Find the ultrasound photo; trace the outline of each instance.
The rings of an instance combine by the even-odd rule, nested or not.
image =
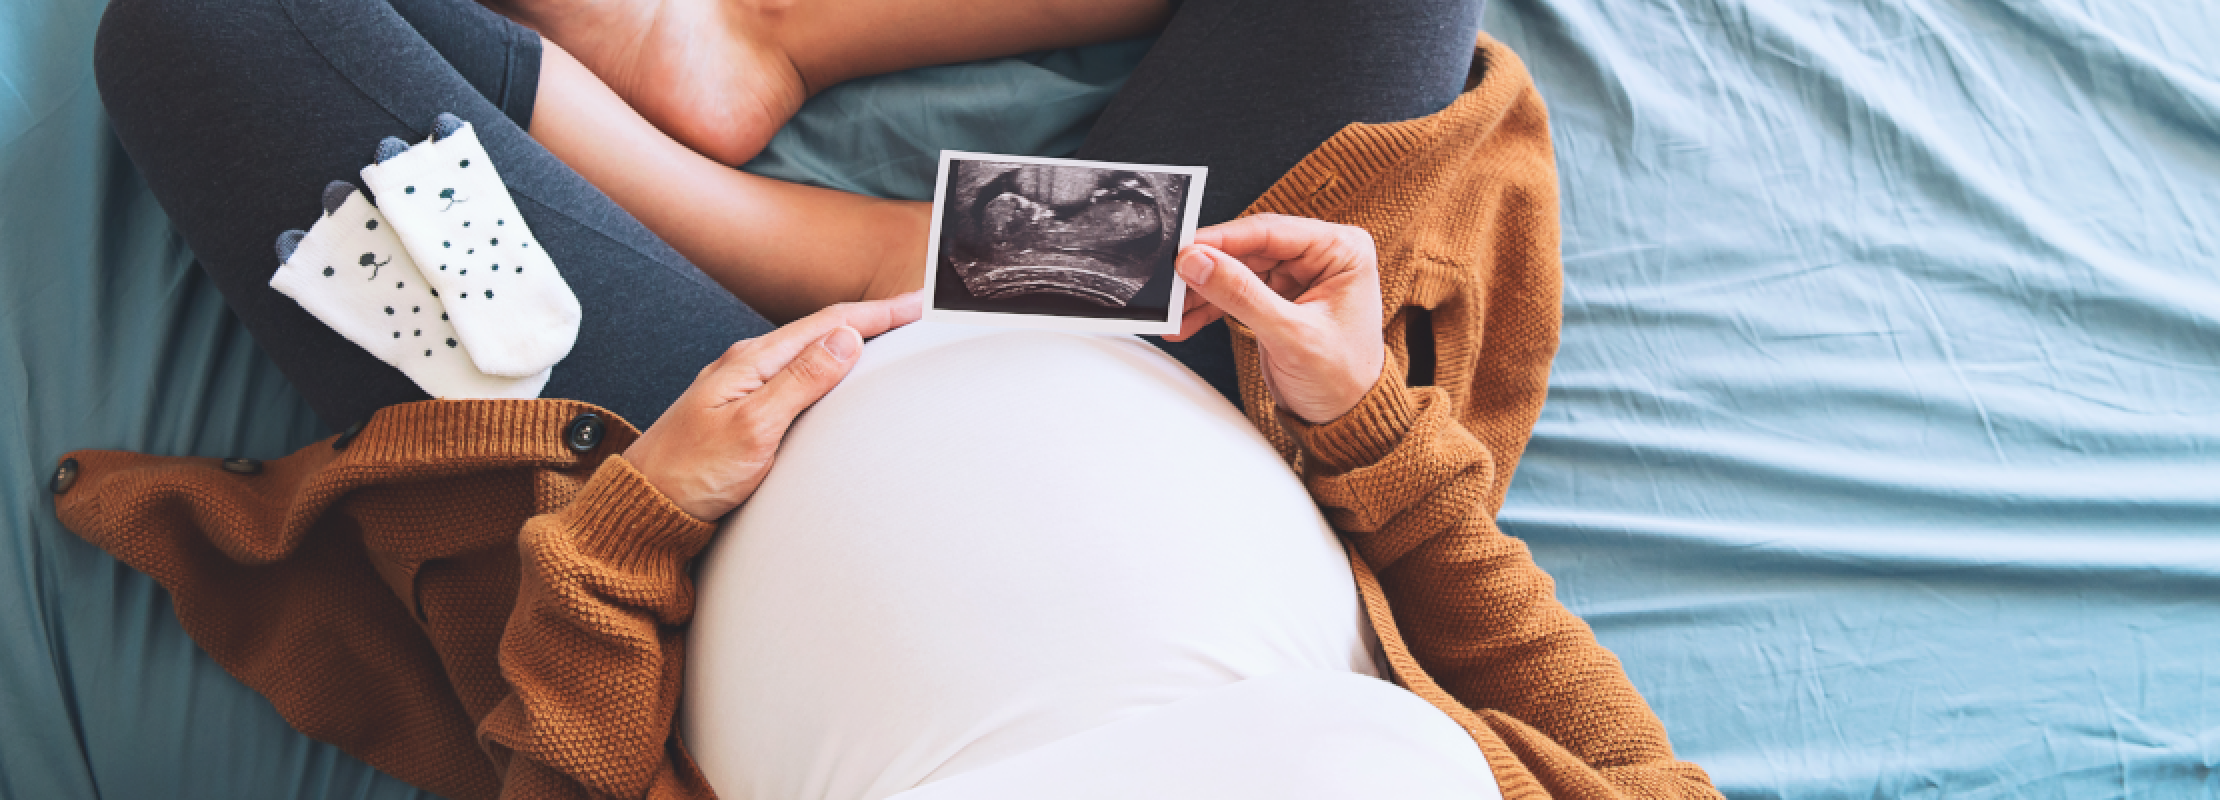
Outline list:
[[[1124,164],[945,151],[942,157],[928,265],[929,317],[961,322],[1137,333],[1176,333],[1184,291],[1172,268],[1179,248],[1192,241],[1205,168]]]

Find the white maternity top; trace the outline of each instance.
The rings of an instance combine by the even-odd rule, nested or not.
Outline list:
[[[970,797],[1041,792],[1038,781],[1081,769],[1073,758],[1131,779],[1178,760],[1243,768],[1238,754],[1210,752],[1252,741],[1281,755],[1307,724],[1382,743],[1402,736],[1448,755],[1418,757],[1465,797],[1495,794],[1479,751],[1452,721],[1401,690],[1374,680],[1373,642],[1341,547],[1294,474],[1240,413],[1179,363],[1136,338],[917,324],[872,341],[845,382],[794,423],[762,488],[726,522],[701,562],[680,724],[686,743],[715,790],[727,800],[875,800],[969,772]],[[1286,704],[1287,692],[1348,695],[1301,720],[1238,711],[1241,702]],[[1224,692],[1250,679],[1323,673],[1341,680],[1283,679],[1264,689]],[[1426,770],[1372,759],[1338,768],[1319,758],[1317,769]],[[1182,742],[1166,730],[1216,730],[1206,741]],[[1225,736],[1225,725],[1272,727],[1255,737]]]

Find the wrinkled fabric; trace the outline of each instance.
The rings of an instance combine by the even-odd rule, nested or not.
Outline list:
[[[1565,324],[1548,400],[1501,517],[1505,530],[1526,539],[1664,720],[1677,749],[1734,797],[2184,797],[2210,793],[2220,715],[2205,698],[2220,628],[2220,292],[2220,5],[2036,0],[2006,3],[1512,0],[1493,4],[1485,26],[1524,57],[1551,109],[1563,200]]]
[[[204,655],[180,629],[167,596],[150,580],[68,533],[56,520],[46,486],[56,458],[74,448],[108,448],[181,455],[276,458],[322,435],[314,415],[225,307],[219,293],[186,251],[108,127],[93,81],[91,52],[102,4],[59,0],[15,0],[0,5],[0,476],[0,730],[0,798],[183,797],[403,798],[428,795],[290,729],[270,706]],[[1003,87],[999,102],[1023,111],[1024,128],[1063,133],[1003,139],[995,116],[978,110],[956,126],[1011,153],[1068,151],[1146,46],[1145,41],[973,66],[962,74]],[[945,92],[885,93],[879,83],[935,88],[954,79],[903,73],[830,89],[799,115],[796,127],[835,132],[844,121],[819,119],[851,93],[879,95],[874,102],[898,118],[913,119]],[[814,157],[830,173],[868,175],[858,157],[842,152]],[[1035,64],[1094,63],[1078,85]],[[863,151],[862,139],[894,137],[888,128],[859,128],[836,146]],[[774,142],[764,158],[796,160],[790,138]]]
[[[1549,402],[1508,497],[1502,525],[1528,541],[1665,721],[1676,748],[1736,797],[2190,795],[2202,791],[2220,748],[2202,691],[2219,636],[2220,422],[2220,124],[2220,9],[2203,3],[1762,3],[1743,0],[1665,4],[1506,0],[1491,4],[1486,27],[1523,56],[1551,107],[1563,202],[1566,319]],[[0,796],[172,796],[400,797],[414,791],[288,729],[271,709],[190,645],[155,586],[55,523],[44,487],[54,456],[76,447],[273,458],[315,438],[315,419],[227,313],[108,134],[91,83],[90,50],[98,3],[16,0],[0,9],[0,468]],[[997,145],[993,129],[964,128],[969,150],[1053,153],[1077,143],[1065,120],[1037,151]],[[913,177],[843,187],[922,197]],[[828,138],[855,122],[802,112]],[[859,137],[821,151],[895,148]]]

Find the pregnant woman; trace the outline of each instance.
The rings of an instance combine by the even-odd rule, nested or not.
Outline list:
[[[1484,754],[1450,717],[1383,679],[1347,555],[1279,454],[1239,412],[1175,362],[1132,338],[913,325],[875,340],[840,385],[786,433],[775,469],[724,526],[703,562],[681,717],[684,740],[722,798],[883,798],[920,786],[904,798],[1486,798],[1496,791]],[[1267,328],[1290,413],[1326,421],[1349,414],[1380,374],[1379,297],[1370,243],[1359,230],[1288,217],[1253,216],[1206,231],[1184,274],[1220,297],[1264,303],[1240,315]],[[1300,304],[1277,297],[1227,251],[1266,265],[1265,277],[1315,287]],[[635,450],[653,458],[654,432]],[[1288,347],[1303,328],[1311,348]]]
[[[1456,3],[1056,4],[804,3],[775,14],[702,0],[508,8],[533,28],[452,0],[116,0],[99,34],[99,85],[125,147],[234,311],[339,436],[267,465],[76,452],[56,472],[57,511],[70,528],[163,582],[195,641],[303,731],[444,796],[1082,797],[1074,782],[1114,796],[1709,796],[1702,770],[1673,759],[1659,721],[1494,515],[1541,400],[1556,333],[1555,186],[1542,107],[1514,56],[1477,36],[1477,8]],[[1162,25],[1158,40],[1078,156],[1211,167],[1203,231],[1178,266],[1193,290],[1181,336],[1164,343],[907,330],[864,344],[915,319],[924,207],[781,184],[732,171],[806,92],[855,74],[1130,34]],[[355,174],[381,137],[420,141],[443,110],[470,122],[584,312],[576,344],[536,400],[436,401],[268,288],[275,234],[314,218],[323,183]],[[788,427],[854,369],[858,383],[794,429]],[[697,597],[690,568],[726,520]]]

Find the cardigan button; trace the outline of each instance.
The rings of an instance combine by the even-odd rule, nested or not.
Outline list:
[[[564,443],[575,452],[584,453],[593,450],[602,439],[604,434],[604,425],[598,415],[590,412],[580,414],[569,423],[564,432]]]
[[[59,495],[66,493],[74,486],[80,474],[80,464],[75,458],[66,458],[60,462],[50,482],[50,490],[52,494]]]
[[[343,451],[350,445],[353,439],[363,431],[365,423],[361,421],[356,421],[340,433],[332,442],[333,449]]]
[[[242,475],[253,475],[260,474],[263,469],[263,464],[260,460],[248,458],[226,458],[221,460],[221,466],[225,471]]]

